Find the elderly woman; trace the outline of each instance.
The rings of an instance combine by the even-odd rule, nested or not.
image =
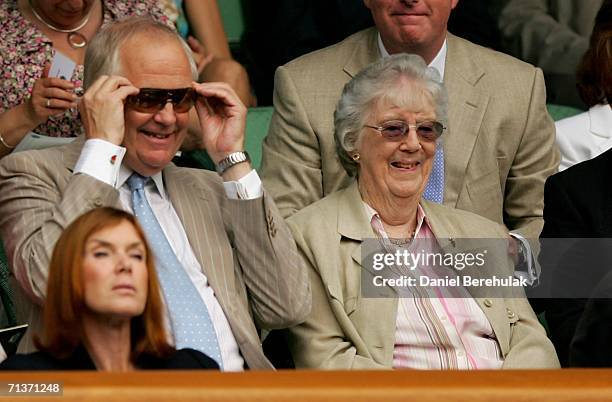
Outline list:
[[[40,351],[26,355],[15,355],[3,362],[0,369],[9,370],[79,370],[126,371],[138,369],[184,369],[219,368],[215,361],[198,351],[190,349],[177,350],[168,344],[163,315],[163,303],[153,261],[153,256],[143,233],[134,216],[124,211],[106,207],[91,210],[74,221],[63,233],[56,244],[50,265],[46,302],[44,308],[44,332],[42,337],[36,337],[35,342]]]
[[[557,141],[561,154],[561,160],[559,170],[563,170],[577,163],[594,158],[612,147],[612,109],[610,103],[612,99],[612,0],[605,0],[597,13],[589,47],[578,68],[577,75],[577,86],[579,95],[588,107],[588,111],[556,122]]]
[[[367,238],[396,247],[409,247],[412,239],[432,239],[432,246],[440,246],[443,238],[477,237],[506,239],[507,231],[502,226],[476,215],[423,200],[422,195],[431,170],[434,154],[444,130],[447,111],[446,93],[435,70],[428,68],[420,57],[415,55],[395,55],[374,63],[355,76],[345,87],[335,113],[335,133],[338,155],[348,173],[356,179],[351,185],[311,205],[290,218],[289,223],[302,255],[310,269],[313,297],[313,310],[306,322],[290,330],[289,345],[297,367],[331,369],[378,369],[391,368],[458,369],[531,368],[559,367],[554,349],[525,298],[428,297],[374,297],[364,280],[364,272],[370,269],[361,256]],[[506,246],[501,263],[511,266]],[[406,239],[400,242],[388,239]]]
[[[74,137],[82,133],[82,126],[76,107],[76,100],[82,89],[84,55],[89,42],[100,29],[111,22],[135,15],[150,15],[154,20],[170,23],[155,0],[5,0],[0,3],[0,65],[2,69],[0,76],[0,158],[8,153],[31,131],[42,135],[54,137]],[[64,61],[60,63],[56,60],[62,56]]]

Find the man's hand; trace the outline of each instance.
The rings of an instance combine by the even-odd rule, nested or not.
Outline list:
[[[85,129],[86,136],[89,140],[95,138],[105,140],[119,146],[123,141],[125,127],[124,120],[124,104],[125,100],[128,96],[138,94],[139,89],[133,86],[130,81],[123,77],[117,76],[107,76],[103,75],[94,82],[84,95],[79,105],[79,110]]]
[[[244,150],[244,139],[247,110],[231,87],[224,83],[195,83],[191,84],[199,96],[196,102],[196,110],[200,121],[202,136],[202,143],[215,165],[232,152]]]

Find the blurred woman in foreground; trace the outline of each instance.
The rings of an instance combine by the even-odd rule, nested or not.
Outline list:
[[[4,370],[78,370],[129,371],[139,369],[185,369],[218,368],[216,362],[200,352],[190,349],[175,350],[169,343],[164,324],[163,304],[154,265],[154,259],[141,228],[130,213],[106,207],[92,210],[75,220],[64,232],[56,244],[50,265],[46,301],[44,308],[44,330],[42,336],[34,339],[39,351],[31,354],[12,356],[0,365]]]

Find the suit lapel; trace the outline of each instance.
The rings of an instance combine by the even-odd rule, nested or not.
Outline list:
[[[456,206],[462,188],[466,179],[466,172],[490,97],[478,87],[478,82],[485,74],[484,70],[472,60],[460,39],[448,33],[447,50],[444,81],[449,97],[449,128],[444,140],[446,182],[445,187],[445,204]]]
[[[338,232],[341,237],[352,240],[355,246],[351,254],[353,261],[363,268],[361,254],[361,245],[363,239],[372,238],[375,236],[367,219],[363,206],[361,197],[356,179],[349,187],[342,191],[342,195],[339,200],[338,205]]]
[[[345,240],[351,240],[351,257],[360,269],[350,270],[351,274],[360,275],[361,283],[361,296],[357,308],[363,312],[376,311],[376,321],[377,331],[365,331],[369,334],[366,343],[369,347],[375,346],[384,347],[384,359],[391,361],[395,332],[398,303],[398,296],[394,288],[389,287],[374,289],[373,285],[369,285],[366,292],[380,291],[376,297],[365,297],[363,279],[368,278],[368,280],[379,273],[374,272],[372,268],[363,266],[362,261],[362,255],[363,239],[373,239],[375,236],[366,215],[356,180],[344,190],[338,204],[338,232]],[[356,282],[349,279],[349,283]],[[352,317],[357,318],[359,313]]]
[[[217,240],[218,235],[210,232],[224,228],[222,222],[220,227],[210,221],[209,208],[211,208],[211,202],[208,198],[211,189],[184,170],[171,164],[163,170],[164,184],[169,198],[182,224],[193,252],[217,297],[224,309],[232,307],[229,284],[234,284],[234,277],[232,273],[225,272],[229,265],[233,268],[232,264],[222,264],[218,254],[226,251]],[[226,311],[227,316],[230,311]]]
[[[377,30],[374,28],[370,28],[363,33],[365,36],[365,40],[355,40],[356,45],[351,55],[342,70],[347,73],[349,77],[353,77],[366,66],[376,61],[380,58],[380,53],[377,41]],[[367,47],[365,51],[363,50],[363,46]]]

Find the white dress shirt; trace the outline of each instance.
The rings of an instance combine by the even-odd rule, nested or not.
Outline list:
[[[437,70],[440,75],[440,80],[443,81],[444,77],[445,69],[445,65],[447,50],[447,40],[445,39],[441,48],[428,66],[433,68]],[[383,58],[390,56],[383,43],[379,32],[378,34],[377,40],[380,53]]]
[[[586,112],[560,120],[555,123],[556,129],[556,139],[560,149],[561,157],[559,171],[564,170],[573,165],[594,158],[612,147],[612,108],[607,104],[603,105],[599,104],[592,107]]]
[[[174,208],[165,191],[161,172],[152,176],[150,181],[145,185],[145,195],[170,244],[178,259],[187,272],[204,302],[210,314],[219,343],[224,371],[243,371],[244,362],[228,321],[190,245],[184,228]],[[126,149],[106,141],[95,139],[90,139],[85,142],[79,159],[75,167],[74,174],[84,173],[119,189],[121,206],[127,211],[133,212],[131,204],[131,192],[126,183],[133,171],[121,163],[125,154]],[[237,182],[224,182],[225,191],[228,198],[239,199],[252,199],[261,197],[263,193],[262,184],[254,169]]]

